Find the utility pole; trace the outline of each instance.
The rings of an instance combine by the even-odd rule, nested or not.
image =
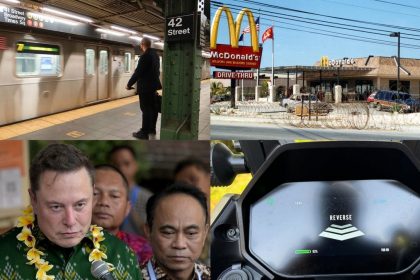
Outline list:
[[[400,32],[393,32],[388,36],[393,37],[397,37],[398,39],[398,47],[397,64],[397,93],[399,97],[400,87],[400,36]]]

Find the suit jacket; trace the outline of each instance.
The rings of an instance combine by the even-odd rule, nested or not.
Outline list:
[[[160,76],[160,64],[159,57],[156,52],[152,48],[148,48],[140,57],[137,68],[130,79],[127,85],[130,89],[137,81],[137,91],[139,94],[152,92],[153,93],[162,88],[162,86],[159,78]]]

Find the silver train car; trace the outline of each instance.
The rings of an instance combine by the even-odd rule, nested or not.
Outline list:
[[[135,48],[131,45],[123,43],[78,37],[72,36],[68,34],[58,35],[52,32],[27,30],[0,25],[0,125],[4,125],[85,106],[95,103],[129,96],[135,94],[134,90],[127,91],[125,87],[137,64]]]

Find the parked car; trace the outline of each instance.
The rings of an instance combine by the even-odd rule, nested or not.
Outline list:
[[[302,93],[298,93],[300,94],[294,94],[288,98],[283,99],[281,105],[286,108],[287,112],[293,112],[296,105],[302,103],[302,98],[304,104],[308,104],[309,102],[309,97],[311,101],[311,103],[314,102],[314,104],[317,100],[316,96]]]
[[[211,96],[211,104],[219,102],[226,101],[230,100],[230,94],[222,94],[218,95],[215,95]]]
[[[369,104],[375,101],[374,100],[374,99],[377,93],[378,92],[374,92],[372,93],[368,96],[367,101]]]
[[[399,112],[414,112],[418,110],[420,103],[418,100],[413,99],[409,93],[398,92],[396,91],[381,90],[376,93],[373,102],[378,110],[395,110]]]
[[[309,100],[311,103],[311,114],[313,113],[315,114],[317,110],[319,114],[327,114],[333,110],[332,105],[325,102],[322,102],[317,99],[315,95],[312,95],[304,93],[298,93],[300,94],[295,94],[288,98],[282,100],[281,105],[286,108],[286,111],[290,113],[295,112],[295,107],[302,104],[302,100],[303,98],[303,103],[305,107],[309,107]]]

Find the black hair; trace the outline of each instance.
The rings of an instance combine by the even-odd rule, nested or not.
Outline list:
[[[33,193],[39,190],[39,182],[41,174],[47,171],[55,171],[64,173],[78,170],[82,168],[86,169],[90,177],[92,186],[94,183],[94,169],[92,164],[86,155],[85,155],[77,148],[71,145],[65,144],[59,144],[50,144],[39,152],[32,161],[29,172],[30,182],[30,186]]]
[[[195,166],[198,169],[205,172],[205,173],[210,174],[210,166],[203,161],[195,157],[188,157],[178,162],[174,170],[174,176],[175,176],[184,169],[191,166]]]
[[[133,147],[128,145],[117,145],[119,146],[114,146],[108,154],[108,159],[112,159],[111,158],[115,153],[120,151],[123,150],[128,150],[135,160],[137,158],[136,153]]]
[[[110,164],[100,164],[95,166],[95,170],[109,170],[114,171],[119,174],[123,181],[124,188],[126,189],[127,199],[128,201],[129,199],[129,184],[127,179],[124,175],[121,170],[114,166]]]
[[[189,185],[186,185],[182,183],[175,183],[170,186],[162,191],[156,194],[149,198],[146,205],[147,223],[150,228],[152,228],[154,218],[155,210],[159,202],[164,198],[177,194],[184,194],[192,197],[197,200],[201,206],[205,214],[205,220],[207,224],[209,221],[209,215],[207,205],[207,199],[205,194],[201,191]]]

